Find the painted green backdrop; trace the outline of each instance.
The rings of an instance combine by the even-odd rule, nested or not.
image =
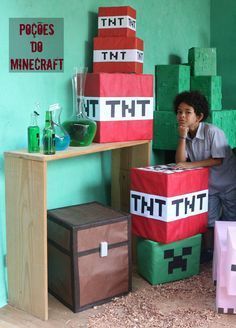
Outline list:
[[[44,112],[51,103],[58,102],[62,105],[63,109],[62,121],[70,115],[72,108],[72,96],[70,78],[75,65],[87,65],[92,71],[92,38],[97,35],[97,14],[99,6],[131,5],[137,12],[137,36],[144,40],[145,50],[144,73],[154,73],[154,65],[162,64],[186,62],[188,50],[192,46],[206,47],[210,46],[210,0],[132,0],[128,1],[118,0],[26,0],[1,0],[0,21],[0,179],[0,306],[4,306],[7,302],[6,237],[4,177],[4,167],[3,152],[26,147],[26,131],[32,109],[35,102],[40,102],[41,106],[40,117],[40,126],[43,128]],[[18,17],[64,17],[64,73],[8,73],[9,29],[9,18]],[[110,158],[110,153],[89,155],[78,159],[70,159],[49,164],[48,175],[48,206],[51,208],[96,200],[109,204],[110,172],[109,168]],[[221,9],[216,14],[221,15]]]
[[[233,0],[226,0],[225,2],[220,0],[211,0],[211,46],[216,47],[218,55],[217,54],[218,66],[218,74],[222,76],[222,91],[223,95],[222,100],[224,110],[225,109],[236,109],[236,40],[236,2]],[[236,130],[236,123],[235,128]]]

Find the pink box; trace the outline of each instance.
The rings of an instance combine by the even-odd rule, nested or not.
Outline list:
[[[97,132],[94,141],[100,143],[121,141],[144,140],[151,140],[153,135],[153,76],[148,74],[125,74],[93,73],[89,73],[86,80],[85,91],[86,112],[89,117],[97,122]]]
[[[164,243],[169,243],[184,239],[206,231],[208,203],[208,178],[209,172],[207,168],[202,168],[187,170],[174,169],[174,165],[158,165],[144,168],[133,168],[131,171],[131,186],[130,209],[132,216],[132,229],[134,234],[143,238]]]
[[[218,313],[222,313],[235,314],[236,312],[236,222],[220,221],[215,222],[215,235],[213,265],[213,280],[216,281],[216,308]]]

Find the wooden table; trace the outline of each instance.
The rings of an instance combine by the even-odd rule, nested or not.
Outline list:
[[[26,150],[5,152],[6,205],[7,243],[7,255],[9,304],[25,311],[43,320],[48,320],[48,290],[47,267],[47,162],[81,156],[104,151],[112,150],[112,172],[111,191],[112,207],[116,209],[129,210],[129,175],[131,167],[139,167],[149,165],[150,159],[150,141],[143,140],[141,141],[120,142],[101,144],[95,143],[86,147],[71,147],[67,150],[58,152],[54,155],[44,155],[40,153],[35,154],[29,153]]]

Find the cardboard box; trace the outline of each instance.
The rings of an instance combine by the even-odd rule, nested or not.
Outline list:
[[[154,123],[153,144],[153,149],[166,150],[176,150],[178,143],[178,126],[177,122],[176,115],[173,109],[171,110],[173,111],[154,111]]]
[[[130,211],[132,215],[132,230],[134,234],[143,238],[163,243],[169,243],[184,239],[206,231],[207,222],[208,200],[208,168],[188,169],[183,170],[174,168],[174,165],[159,165],[143,168],[135,168],[131,169],[131,182]]]
[[[232,148],[236,147],[236,130],[235,126],[236,118],[236,109],[223,109],[221,110],[211,111],[209,117],[207,118],[207,122],[211,123],[223,130],[227,138],[228,142],[231,147]]]
[[[128,293],[131,289],[131,256],[130,233],[130,215],[113,210],[98,203],[94,202],[86,204],[61,208],[48,211],[48,276],[49,292],[76,313],[77,312],[108,301],[112,298]]]
[[[117,7],[99,7],[98,14],[98,37],[115,36],[126,36],[135,37],[136,33],[136,10],[129,6],[121,6]]]
[[[201,235],[199,234],[192,237],[168,244],[163,244],[141,238],[137,238],[137,267],[138,273],[148,281],[152,285],[160,284],[182,279],[195,275],[199,273],[200,254],[201,244]]]
[[[236,314],[236,222],[220,221],[215,222],[215,237],[214,246],[213,269],[213,279],[216,283],[216,309],[218,313]]]
[[[191,69],[191,75],[194,76],[206,76],[217,75],[217,67],[216,60],[217,62],[216,53],[216,48],[206,48],[194,47],[189,49],[188,56],[188,64],[190,65]]]
[[[144,54],[143,49],[144,49],[142,40],[138,38],[134,37],[95,37],[94,40],[93,63],[93,72],[96,73],[100,72],[115,73],[143,73],[143,64]]]
[[[193,76],[195,77],[191,77],[191,90],[196,90],[202,93],[207,99],[209,104],[209,108],[212,110],[221,110],[222,108],[222,81],[221,76]]]
[[[99,143],[108,142],[140,140],[151,140],[153,136],[153,76],[148,74],[125,74],[91,73],[87,75],[85,90],[85,94],[86,112],[89,117],[97,122],[97,132],[94,141]]]
[[[177,94],[181,92],[190,90],[190,67],[186,65],[156,65],[155,75],[156,83],[156,98],[157,102],[156,104],[156,108],[161,111],[173,111],[173,101]]]

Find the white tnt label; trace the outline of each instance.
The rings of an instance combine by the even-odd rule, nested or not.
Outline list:
[[[129,16],[99,16],[98,19],[98,27],[99,29],[108,28],[127,28],[131,29],[135,31],[136,29],[136,20]]]
[[[143,63],[144,59],[144,55],[143,51],[136,49],[115,49],[113,50],[94,50],[93,53],[93,61],[96,62],[138,62]]]
[[[192,193],[170,197],[164,197],[135,191],[131,191],[130,204],[131,213],[137,215],[166,222],[170,222],[191,216],[207,212],[208,208],[208,190],[203,190]]]
[[[97,121],[111,121],[134,120],[147,120],[153,118],[153,97],[100,97],[85,97],[85,110],[88,117]]]

